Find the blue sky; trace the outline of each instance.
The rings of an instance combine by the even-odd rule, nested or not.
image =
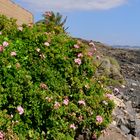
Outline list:
[[[139,9],[140,4],[140,0],[12,0],[28,10],[33,13],[35,21],[36,21],[42,18],[41,15],[46,11],[52,10],[56,12],[60,12],[63,15],[68,17],[67,24],[66,22],[66,27],[68,26],[69,27],[68,31],[72,36],[76,37],[80,37],[86,39],[98,41],[102,42],[106,44],[115,45],[136,45],[140,46],[140,7]]]

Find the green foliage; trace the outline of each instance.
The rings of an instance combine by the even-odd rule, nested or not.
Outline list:
[[[9,27],[9,31],[5,28],[1,28],[2,34],[0,37],[0,47],[2,48],[0,51],[0,120],[0,131],[5,132],[8,138],[10,134],[17,139],[23,140],[27,139],[31,139],[35,140],[39,139],[56,140],[73,140],[75,137],[88,129],[92,133],[89,135],[95,134],[98,136],[103,129],[111,122],[111,113],[114,106],[111,100],[106,97],[107,90],[104,84],[96,78],[94,76],[96,69],[95,65],[93,65],[93,57],[88,56],[87,47],[86,45],[78,42],[67,35],[62,33],[57,35],[52,33],[46,34],[36,25],[31,28],[25,25],[23,27],[22,31],[17,29],[17,25],[13,24],[13,21],[9,20],[4,17],[0,17],[5,19]],[[100,115],[103,120],[99,123],[96,117]],[[7,46],[2,45],[5,41],[9,43]],[[77,56],[80,52],[83,56],[78,58]],[[1,20],[0,25],[3,25],[3,20]],[[75,48],[74,45],[76,45],[80,48]],[[12,37],[12,33],[14,33],[14,38]]]
[[[104,76],[107,78],[108,78],[108,84],[111,85],[117,85],[124,84],[124,79],[120,71],[120,67],[116,59],[115,59],[111,57],[106,57],[108,56],[104,57],[98,61],[98,68],[95,75],[99,77]]]
[[[7,19],[7,17],[3,15],[0,15],[0,31],[2,31],[4,35],[8,36],[7,35],[10,37],[13,37],[14,39],[15,35],[15,34],[17,30],[16,20],[11,18],[12,19]]]

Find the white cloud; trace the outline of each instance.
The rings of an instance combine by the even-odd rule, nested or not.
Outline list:
[[[20,0],[21,3],[25,2],[27,7],[31,10],[35,12],[36,11],[56,10],[54,11],[58,10],[64,11],[79,10],[103,10],[113,8],[121,5],[128,1],[129,0]],[[15,1],[17,0],[13,0]]]

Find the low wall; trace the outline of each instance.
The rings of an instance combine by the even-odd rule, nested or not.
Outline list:
[[[18,25],[22,25],[23,23],[26,24],[33,23],[33,15],[28,11],[16,4],[10,0],[0,0],[0,14],[6,15],[6,16],[10,18],[13,18],[17,19],[17,23]]]

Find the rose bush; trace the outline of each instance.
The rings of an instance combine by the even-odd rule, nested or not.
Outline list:
[[[16,25],[7,31],[5,28],[1,28],[0,43],[0,96],[0,129],[1,137],[5,137],[6,139],[10,139],[10,137],[17,137],[21,140],[29,139],[66,140],[72,140],[81,134],[88,130],[90,137],[98,136],[103,129],[111,122],[111,113],[114,106],[113,102],[106,96],[111,92],[105,88],[106,86],[99,78],[93,77],[96,70],[96,65],[94,64],[96,57],[95,52],[92,58],[87,48],[88,46],[71,37],[64,33],[63,34],[47,33],[38,30],[38,26],[29,27],[24,25],[20,31]],[[12,25],[11,20],[6,19],[3,17],[8,22],[5,24]],[[14,33],[8,34],[9,30]]]

